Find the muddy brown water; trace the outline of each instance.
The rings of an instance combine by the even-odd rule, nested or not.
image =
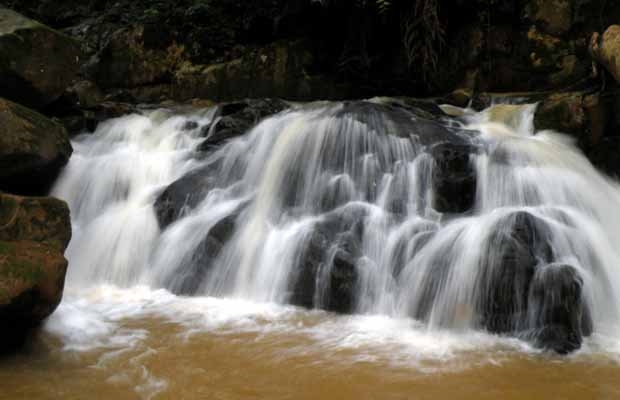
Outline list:
[[[604,353],[583,351],[570,357],[563,357],[496,344],[461,351],[420,355],[407,348],[407,337],[401,342],[374,343],[356,340],[361,331],[347,332],[346,322],[338,322],[339,317],[322,313],[295,312],[285,318],[286,329],[267,329],[275,321],[261,317],[255,318],[256,325],[251,329],[241,329],[227,323],[214,329],[195,329],[167,318],[149,316],[116,319],[116,339],[101,338],[103,345],[90,349],[71,350],[59,337],[45,330],[21,353],[0,359],[0,399],[315,399],[620,399],[620,359]],[[323,339],[302,333],[308,327],[325,331]],[[425,343],[418,343],[418,350],[424,353]],[[399,358],[399,352],[409,353],[408,357]],[[330,333],[340,339],[329,341]],[[341,326],[342,332],[328,332]],[[432,333],[424,339],[433,341]]]

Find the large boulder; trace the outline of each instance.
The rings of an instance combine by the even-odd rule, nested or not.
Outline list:
[[[66,130],[60,125],[36,112],[4,99],[0,99],[0,190],[17,193],[42,195],[46,193],[56,177],[59,171],[67,162],[72,152],[72,148]]]
[[[71,83],[75,78],[79,70],[82,58],[79,44],[71,38],[6,8],[0,6],[0,95],[33,107],[42,107],[56,100]]]
[[[0,326],[0,351],[10,350],[24,340],[28,331],[52,313],[60,302],[62,297],[65,275],[68,263],[63,254],[71,235],[69,211],[65,202],[51,198],[29,198],[0,194]]]
[[[620,25],[610,25],[602,35],[598,33],[594,33],[590,42],[590,52],[594,59],[604,66],[614,78],[618,82],[620,82]]]

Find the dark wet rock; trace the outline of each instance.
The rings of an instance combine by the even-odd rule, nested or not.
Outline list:
[[[411,262],[418,253],[428,243],[432,240],[436,233],[436,227],[431,224],[421,224],[413,227],[410,232],[403,236],[394,249],[393,257],[390,263],[394,268],[392,273],[397,280],[401,273],[410,261]]]
[[[495,333],[515,333],[526,326],[526,317],[528,309],[528,294],[537,266],[552,262],[553,254],[550,244],[550,230],[542,220],[526,212],[518,212],[504,217],[497,223],[484,251],[485,256],[482,263],[482,274],[480,278],[480,298],[478,306],[482,326],[489,331]]]
[[[583,280],[575,268],[569,265],[557,264],[551,264],[537,269],[532,282],[529,297],[529,312],[528,321],[531,325],[528,335],[533,337],[534,343],[541,348],[552,350],[562,355],[576,350],[580,348],[583,336],[591,334],[592,326],[591,317],[583,298]]]
[[[0,96],[37,108],[43,107],[57,99],[76,77],[82,60],[82,56],[79,45],[76,41],[69,37],[4,7],[0,5]]]
[[[184,131],[191,131],[196,129],[199,127],[199,123],[195,121],[188,121],[186,122],[185,122],[181,129]]]
[[[71,230],[68,206],[64,202],[51,198],[31,198],[0,194],[0,326],[0,352],[13,349],[24,341],[28,332],[53,312],[61,300],[63,291],[67,262],[63,255],[65,249],[71,236]]]
[[[466,134],[455,128],[451,127],[448,121],[443,119],[447,117],[437,105],[429,101],[410,99],[406,101],[395,99],[386,99],[382,101],[358,101],[344,102],[341,109],[337,112],[335,116],[346,116],[357,120],[366,125],[380,134],[409,138],[417,144],[428,145],[444,141],[466,143]]]
[[[202,134],[206,137],[204,142],[200,145],[198,149],[206,152],[215,150],[227,141],[245,134],[262,119],[287,109],[291,106],[285,101],[277,99],[247,99],[241,101],[226,103],[218,106],[213,123],[204,127]],[[207,165],[189,173],[167,187],[158,198],[155,204],[155,208],[160,227],[164,228],[197,205],[213,187],[218,171],[217,165]],[[193,126],[193,121],[189,121],[185,129]]]
[[[34,111],[4,99],[0,99],[0,189],[14,193],[42,195],[46,194],[62,167],[66,164],[72,152],[72,148],[66,130],[60,125]]]
[[[471,210],[474,205],[476,196],[476,172],[470,156],[475,152],[475,148],[471,145],[465,144],[445,143],[441,143],[431,147],[431,152],[434,162],[432,173],[433,206],[437,211],[447,213],[463,213]]]
[[[210,165],[191,172],[169,185],[157,198],[154,205],[155,211],[160,228],[164,229],[178,219],[185,215],[199,204],[213,187],[215,180],[215,175],[217,169]]]
[[[209,151],[214,149],[224,142],[228,140],[242,135],[254,126],[261,120],[267,117],[280,112],[291,107],[288,103],[279,99],[250,99],[241,101],[221,104],[218,108],[214,117],[214,123],[206,127],[204,132],[205,140],[200,146],[200,150]]]
[[[328,237],[320,232],[311,232],[303,245],[298,265],[294,265],[290,287],[291,293],[289,299],[291,304],[311,309],[315,307],[315,295],[317,288],[317,276],[324,262],[327,250],[330,244]]]
[[[320,203],[320,210],[324,212],[329,211],[344,205],[353,199],[353,195],[355,192],[355,184],[349,176],[344,174],[330,179],[326,186],[321,194]]]
[[[326,310],[342,313],[350,313],[354,311],[356,305],[355,301],[358,290],[358,281],[359,277],[356,265],[357,257],[349,252],[342,250],[338,250],[334,256],[329,274],[329,281],[323,301]]]
[[[403,161],[400,161],[395,164],[392,172],[393,176],[386,205],[386,210],[400,217],[405,216],[408,211],[408,200],[412,189],[410,188],[408,167],[407,163]]]
[[[359,250],[363,228],[363,219],[366,211],[357,207],[346,207],[327,214],[324,220],[315,225],[302,246],[300,258],[294,268],[293,277],[290,283],[291,291],[289,303],[308,308],[319,308],[342,313],[349,313],[355,310],[359,275],[358,264],[361,255]]]
[[[173,293],[181,295],[194,295],[205,282],[213,268],[216,260],[221,253],[224,247],[232,237],[234,232],[241,209],[239,209],[217,222],[209,231],[204,239],[198,246],[189,259],[184,261],[184,264],[168,282],[168,287]]]
[[[104,99],[104,95],[98,86],[91,81],[86,80],[82,80],[73,85],[66,90],[64,95],[71,98],[70,102],[80,108],[90,109],[100,104]]]

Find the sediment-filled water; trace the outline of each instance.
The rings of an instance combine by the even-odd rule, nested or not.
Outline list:
[[[457,118],[380,99],[364,102],[300,104],[262,121],[249,132],[206,148],[221,118],[217,110],[156,110],[111,120],[73,141],[75,152],[52,193],[68,202],[72,212],[74,235],[66,254],[70,262],[65,299],[33,344],[40,350],[5,361],[12,368],[0,368],[2,382],[12,382],[1,395],[77,398],[94,389],[104,398],[317,398],[614,398],[620,395],[619,249],[615,242],[620,233],[620,189],[615,182],[597,172],[566,136],[553,132],[533,132],[533,106],[496,106],[479,113],[461,109]],[[33,375],[45,383],[32,387]]]

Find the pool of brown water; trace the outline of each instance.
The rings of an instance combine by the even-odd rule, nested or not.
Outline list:
[[[430,332],[413,322],[373,316],[345,317],[272,305],[261,305],[232,300],[176,298],[169,294],[142,289],[122,290],[106,288],[84,296],[69,297],[28,347],[19,353],[0,360],[0,399],[391,399],[620,399],[620,353],[614,350],[615,340],[587,343],[582,351],[568,357],[561,357],[536,351],[520,341],[471,332]]]

